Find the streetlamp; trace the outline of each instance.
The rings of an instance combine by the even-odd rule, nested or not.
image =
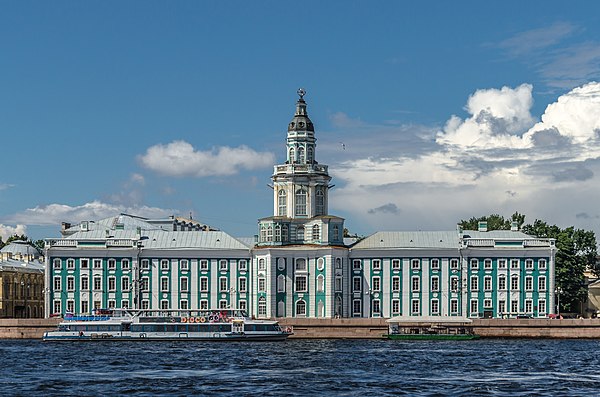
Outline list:
[[[558,287],[556,290],[557,298],[557,318],[560,319],[560,295],[561,295],[563,291],[562,288]]]

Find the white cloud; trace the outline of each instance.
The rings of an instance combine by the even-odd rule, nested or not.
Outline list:
[[[600,232],[596,199],[600,194],[600,83],[591,82],[568,92],[549,105],[537,123],[531,115],[532,87],[527,84],[514,88],[479,90],[470,97],[465,108],[470,115],[464,119],[452,116],[426,151],[420,151],[412,156],[405,156],[406,147],[387,139],[389,157],[367,156],[368,147],[352,158],[345,159],[330,168],[340,187],[331,191],[331,213],[337,210],[352,213],[352,221],[371,226],[371,230],[448,229],[461,219],[492,213],[508,215],[516,211],[526,214],[530,223],[537,217],[563,226],[574,225]],[[379,137],[371,134],[371,141],[378,141]],[[390,216],[392,208],[396,216]]]
[[[0,237],[1,237],[3,241],[5,241],[10,237],[14,235],[27,235],[27,227],[26,225],[18,224],[14,227],[5,225],[4,224],[0,224]]]
[[[137,184],[142,186],[145,185],[145,180],[144,176],[138,173],[133,173],[130,177],[130,182],[133,184]]]
[[[13,184],[1,183],[0,184],[0,191],[9,189],[10,188],[14,187],[14,185]]]
[[[31,208],[13,215],[5,218],[8,222],[21,223],[29,225],[60,225],[61,222],[76,222],[84,220],[97,220],[112,216],[121,213],[126,213],[139,216],[151,218],[157,218],[175,214],[173,210],[144,206],[126,206],[110,204],[98,201],[94,201],[78,206],[71,206],[64,204],[53,204]]]
[[[276,157],[270,152],[258,152],[243,145],[236,148],[226,147],[221,147],[208,151],[199,151],[186,141],[175,141],[165,145],[160,144],[148,148],[145,154],[138,157],[142,166],[163,175],[179,177],[189,176],[198,177],[229,175],[236,174],[241,169],[258,169],[273,166]]]

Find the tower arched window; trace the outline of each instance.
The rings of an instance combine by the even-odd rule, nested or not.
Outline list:
[[[280,225],[276,225],[275,228],[275,241],[277,242],[281,242],[281,227]]]
[[[339,227],[338,225],[334,225],[333,227],[333,231],[332,240],[335,241],[340,241],[339,232]]]
[[[320,229],[319,225],[314,225],[312,228],[312,239],[313,241],[317,241],[320,240]]]
[[[286,216],[287,214],[287,205],[286,207],[287,201],[287,197],[286,192],[284,189],[280,189],[278,193],[278,215],[281,216]]]
[[[318,215],[325,215],[325,200],[324,187],[322,186],[317,186],[316,194],[315,207],[315,214]]]
[[[290,148],[289,151],[289,159],[288,159],[290,164],[295,163],[295,152],[294,148]]]
[[[261,225],[260,232],[260,238],[261,242],[265,242],[266,240],[266,227],[263,225]]]
[[[304,239],[304,227],[301,226],[297,228],[296,233],[296,240],[302,242]]]
[[[301,188],[296,191],[295,198],[296,203],[295,210],[295,215],[299,216],[303,216],[307,215],[307,191],[305,188]]]
[[[303,147],[300,147],[298,150],[298,163],[303,164],[305,163],[305,152]]]
[[[307,150],[307,162],[309,163],[313,163],[314,158],[313,149],[314,148],[310,147]]]
[[[283,225],[282,228],[282,240],[283,242],[287,242],[288,240],[288,225]]]
[[[266,240],[269,242],[273,241],[273,229],[271,225],[270,224],[267,228],[267,233]]]

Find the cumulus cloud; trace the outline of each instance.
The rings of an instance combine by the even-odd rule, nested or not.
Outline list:
[[[271,167],[275,161],[275,156],[269,152],[258,152],[248,147],[243,145],[236,148],[226,147],[215,148],[209,151],[196,150],[190,143],[179,140],[165,145],[159,144],[148,148],[145,154],[137,157],[142,166],[163,175],[178,177],[198,177],[232,175],[237,173],[242,169],[250,170]]]
[[[595,218],[580,215],[594,212],[597,205],[595,198],[600,197],[600,137],[600,83],[591,82],[565,93],[547,107],[543,115],[536,120],[530,113],[533,102],[531,85],[479,90],[470,96],[465,107],[468,115],[463,118],[453,115],[428,143],[428,150],[416,150],[410,157],[404,154],[405,146],[389,139],[385,157],[368,155],[368,147],[356,154],[346,151],[351,157],[330,168],[339,186],[331,194],[332,213],[337,210],[353,213],[354,220],[376,228],[397,229],[446,229],[461,219],[492,213],[510,214],[516,211],[535,217],[566,225],[578,222],[578,227],[598,229]],[[373,208],[373,203],[392,203],[397,208],[402,208],[402,224],[385,212],[386,206]],[[379,136],[370,135],[371,141],[379,141]]]
[[[369,209],[368,212],[370,214],[382,213],[393,214],[397,214],[401,211],[400,210],[396,205],[392,203],[389,203],[375,208]]]
[[[176,211],[146,206],[136,206],[130,207],[105,203],[98,201],[94,201],[78,206],[72,206],[64,204],[52,204],[30,208],[5,218],[5,221],[12,223],[21,223],[29,225],[58,225],[62,222],[76,222],[84,220],[95,220],[109,217],[121,213],[127,213],[139,216],[151,218],[159,218],[174,214]]]
[[[22,224],[17,224],[15,227],[2,224],[0,224],[0,237],[4,241],[5,241],[10,237],[14,235],[27,235],[27,226]]]

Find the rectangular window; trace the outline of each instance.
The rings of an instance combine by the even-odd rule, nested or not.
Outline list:
[[[490,299],[484,299],[484,308],[487,308],[488,309],[492,308],[492,300]]]
[[[74,309],[75,303],[73,300],[67,300],[67,312],[72,313],[74,313]]]
[[[201,277],[200,280],[200,291],[203,292],[208,292],[208,277]]]
[[[392,260],[392,269],[395,270],[399,270],[400,268],[400,260],[396,259]]]
[[[547,261],[544,259],[539,259],[538,264],[539,270],[546,270],[547,266]]]
[[[504,315],[506,312],[506,301],[502,300],[498,301],[498,314],[500,315]]]
[[[169,278],[167,277],[161,277],[161,291],[165,292],[169,291]]]
[[[478,277],[476,276],[472,276],[470,280],[470,287],[471,291],[478,291]]]
[[[148,292],[149,290],[149,279],[148,277],[144,277],[141,279],[141,283],[140,288],[142,292]]]
[[[420,314],[420,301],[417,299],[413,299],[411,302],[411,314],[416,315]]]
[[[186,300],[181,300],[180,303],[180,309],[185,310],[189,309],[188,308],[188,301]]]
[[[67,278],[67,291],[74,291],[75,289],[75,278],[71,276],[70,276],[68,277]]]
[[[129,270],[130,268],[130,261],[127,259],[122,259],[121,262],[121,266],[122,270]]]
[[[99,291],[97,290],[102,290],[102,279],[99,277],[94,277],[94,290]]]
[[[506,259],[498,259],[498,268],[501,269],[506,269],[507,267],[507,263]]]
[[[338,292],[342,291],[342,278],[340,277],[336,277],[335,280],[335,291]]]
[[[432,259],[430,263],[431,269],[434,270],[439,270],[439,260],[437,259]]]
[[[204,271],[207,270],[208,270],[208,260],[201,260],[200,263],[200,270]]]
[[[88,269],[89,267],[89,260],[87,259],[82,258],[81,260],[80,258],[80,265],[81,269]]]
[[[54,300],[53,305],[53,313],[57,314],[61,314],[61,301],[59,300]]]
[[[450,262],[450,269],[453,270],[458,270],[459,268],[459,263],[458,259],[451,259]]]
[[[113,276],[108,278],[108,290],[111,291],[116,291],[116,277]]]
[[[380,291],[380,278],[378,277],[373,277],[372,282],[372,290],[375,291]]]
[[[227,277],[220,277],[219,280],[219,290],[222,292],[224,292],[228,291],[228,281]]]
[[[511,262],[511,269],[519,269],[520,267],[520,261],[517,259],[512,259]]]
[[[353,301],[353,317],[360,317],[361,315],[361,310],[362,304],[361,300],[357,299],[356,299],[354,300]]]
[[[180,280],[180,291],[183,292],[188,292],[188,277],[181,277]]]
[[[360,270],[361,268],[361,261],[359,260],[354,260],[353,263],[353,269],[356,270]]]
[[[228,304],[227,300],[220,300],[219,303],[219,308],[222,309],[227,309],[228,305]]]
[[[542,299],[538,300],[538,310],[539,314],[545,314],[546,312],[546,301]]]
[[[81,302],[81,309],[80,313],[83,314],[87,314],[89,311],[89,302],[85,300],[84,300],[82,301]]]
[[[201,300],[200,303],[200,310],[208,310],[208,300]]]
[[[141,262],[141,269],[144,270],[148,270],[150,266],[149,261],[148,259],[142,259]]]
[[[485,259],[484,262],[484,269],[488,270],[492,269],[492,260],[490,259]]]
[[[241,293],[245,293],[247,290],[247,279],[244,277],[242,277],[238,279],[239,285],[239,292]]]
[[[129,300],[125,299],[121,301],[121,307],[124,309],[128,309],[129,307]]]
[[[470,263],[471,265],[470,264],[471,269],[476,270],[479,268],[479,261],[476,259],[472,259]]]
[[[519,277],[515,275],[514,274],[511,278],[511,290],[518,290],[519,288]]]
[[[528,314],[532,314],[533,312],[533,301],[528,299],[529,300],[525,300],[525,312]]]
[[[478,300],[474,299],[473,298],[470,302],[470,311],[471,316],[478,316],[479,312],[478,307]]]
[[[246,310],[247,306],[246,304],[246,300],[240,300],[238,304],[239,309],[242,310]]]
[[[179,265],[180,263],[180,269],[183,271],[188,271],[189,269],[189,264],[188,260],[180,260]]]
[[[420,269],[420,260],[416,259],[413,259],[411,262],[411,269],[416,270]]]
[[[487,291],[491,291],[492,289],[492,278],[491,276],[488,276],[484,277],[484,290]]]
[[[456,299],[451,299],[450,302],[450,313],[453,314],[458,314],[458,300]]]
[[[439,290],[439,277],[435,276],[431,278],[431,291],[434,292],[438,292]]]
[[[245,260],[240,260],[238,263],[238,267],[240,271],[246,271],[247,269],[247,261]]]
[[[53,260],[53,268],[56,269],[61,269],[61,259],[57,259],[59,258]]]
[[[396,276],[395,276],[393,277],[392,278],[392,292],[399,292],[400,290],[400,277]]]
[[[226,271],[228,268],[228,261],[226,260],[220,260],[219,263],[219,267],[220,271]]]
[[[108,262],[108,269],[111,270],[115,270],[116,268],[116,260],[114,259],[109,259]]]
[[[96,269],[101,269],[102,267],[102,260],[100,259],[94,259],[93,262],[93,268]]]
[[[110,309],[114,309],[116,306],[116,301],[112,299],[110,300],[108,300],[108,308]]]
[[[141,305],[143,310],[145,310],[149,309],[150,305],[149,306],[149,301],[147,300],[142,300],[142,305]]]
[[[381,261],[379,260],[373,260],[372,262],[372,266],[373,270],[380,270],[381,268]]]
[[[414,292],[420,291],[420,281],[419,277],[412,277],[412,286],[411,290]]]
[[[362,288],[362,281],[361,277],[353,277],[353,292],[360,292]]]
[[[123,292],[125,292],[129,291],[130,285],[130,281],[129,277],[122,277],[121,280],[122,284],[121,288]]]
[[[307,277],[305,276],[296,276],[295,283],[297,293],[298,292],[303,292],[307,291]]]
[[[75,269],[75,260],[73,259],[67,259],[67,269]]]
[[[396,299],[395,299],[393,300],[392,301],[392,314],[399,314],[400,312],[400,300]]]
[[[503,275],[501,275],[498,279],[498,289],[501,290],[506,290],[506,277]]]
[[[532,291],[533,289],[533,278],[532,276],[529,276],[525,277],[525,290],[528,291]]]
[[[458,292],[458,285],[459,287],[458,277],[451,277],[450,284],[451,293],[452,292]]]
[[[170,309],[169,308],[169,301],[167,300],[161,300],[161,309],[166,310]]]
[[[89,289],[89,280],[87,276],[82,276],[80,281],[81,283],[81,290],[85,290],[84,291]]]
[[[525,262],[525,266],[526,270],[533,270],[534,266],[534,264],[533,259],[526,259]]]
[[[266,283],[265,278],[258,278],[258,291],[261,292],[265,292],[266,290]],[[298,286],[298,277],[297,280],[296,278]]]
[[[519,304],[517,300],[512,300],[511,303],[511,312],[514,313],[518,313],[519,309]]]
[[[544,276],[540,276],[538,279],[538,291],[541,292],[545,292],[546,290],[546,277]]]
[[[437,299],[432,299],[431,302],[431,313],[434,315],[438,315],[439,313],[439,300]]]
[[[165,259],[164,259],[162,260],[161,261],[161,270],[169,270],[170,266],[170,261]]]
[[[374,299],[372,304],[373,306],[373,314],[375,315],[379,315],[380,313],[380,300],[376,299]]]

